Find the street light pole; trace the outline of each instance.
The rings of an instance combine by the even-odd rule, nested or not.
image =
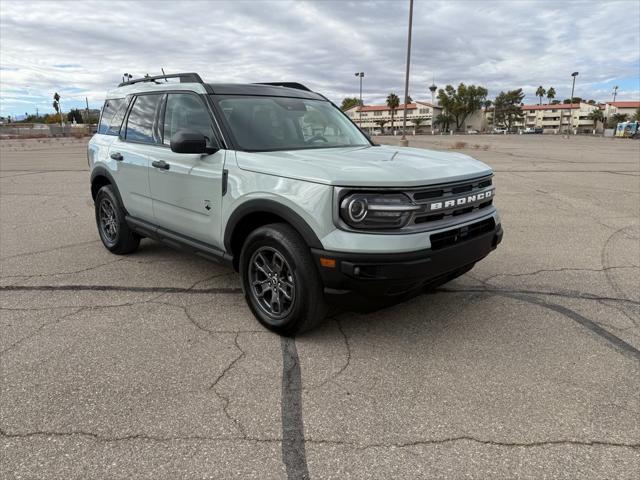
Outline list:
[[[619,87],[618,86],[614,86],[613,95],[613,101],[614,103],[617,95],[617,91]]]
[[[410,73],[410,58],[411,46],[412,28],[413,6],[413,0],[409,0],[409,14],[408,37],[407,52],[406,65],[405,88],[404,102],[403,121],[403,129],[402,136],[400,142],[401,146],[408,146],[408,141],[406,138],[406,122],[408,102],[409,75]]]
[[[572,110],[574,93],[575,83],[576,77],[578,76],[579,72],[573,72],[571,75],[573,78],[571,94],[570,101],[570,108],[568,125],[567,132],[567,137],[568,139],[570,135],[570,131],[572,124],[572,117],[573,119]]]
[[[359,125],[361,129],[362,127],[362,122],[361,118],[362,114],[362,85],[364,74],[364,72],[356,72],[354,76],[359,77],[359,111],[358,109],[359,115]]]

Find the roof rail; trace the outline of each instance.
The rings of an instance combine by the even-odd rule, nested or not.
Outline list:
[[[135,84],[137,83],[150,82],[159,83],[155,80],[161,80],[171,78],[179,78],[180,83],[196,83],[205,84],[199,74],[192,72],[188,73],[166,74],[154,76],[148,76],[123,82],[118,85],[118,87]]]
[[[259,82],[256,84],[265,85],[278,86],[296,89],[312,92],[313,91],[304,85],[296,82]]]

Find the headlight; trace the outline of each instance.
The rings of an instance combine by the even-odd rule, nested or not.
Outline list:
[[[353,193],[345,196],[340,202],[340,216],[343,221],[352,228],[373,230],[380,229],[392,229],[404,227],[408,221],[412,211],[419,210],[419,206],[413,205],[406,195],[399,193],[384,194],[380,193]]]

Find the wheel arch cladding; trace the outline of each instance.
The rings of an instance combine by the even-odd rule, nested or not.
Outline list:
[[[239,206],[230,216],[225,229],[224,238],[224,244],[227,252],[232,253],[234,269],[238,270],[240,253],[244,241],[250,232],[259,227],[273,223],[287,223],[298,232],[310,248],[322,248],[322,244],[315,233],[303,218],[290,208],[274,201],[261,199],[254,199],[246,202]]]
[[[94,201],[100,189],[101,188],[106,185],[111,185],[113,189],[117,199],[122,207],[124,207],[120,193],[115,181],[112,176],[106,168],[100,167],[96,167],[91,173],[91,194]]]

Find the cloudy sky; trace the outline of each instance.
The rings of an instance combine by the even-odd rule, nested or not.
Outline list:
[[[365,104],[381,102],[390,91],[402,95],[409,0],[375,1],[164,1],[92,2],[0,1],[0,111],[1,115],[52,112],[51,97],[54,91],[60,92],[64,109],[83,105],[86,96],[92,108],[101,105],[106,90],[116,85],[125,71],[137,76],[165,72],[196,71],[211,82],[299,81],[339,102],[345,96],[358,95],[357,71],[365,71],[363,94]],[[526,101],[535,102],[534,91],[538,85],[555,88],[560,100],[570,95],[570,72],[580,71],[575,94],[587,99],[610,100],[613,85],[619,85],[618,99],[640,99],[640,1],[549,1],[415,0],[410,92],[414,99],[430,99],[427,88],[434,75],[437,86],[462,82],[487,86],[491,98],[504,89],[523,88],[527,95]]]

